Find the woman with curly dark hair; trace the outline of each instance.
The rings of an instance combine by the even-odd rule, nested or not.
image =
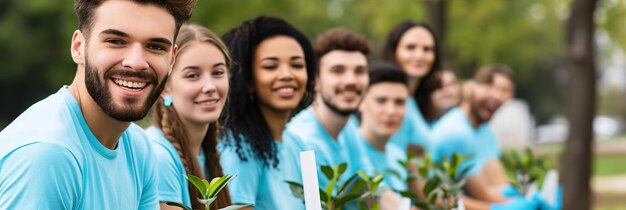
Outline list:
[[[282,137],[286,124],[295,112],[308,104],[308,92],[312,91],[312,80],[315,76],[316,69],[311,45],[306,36],[284,20],[273,17],[261,16],[245,22],[225,34],[223,39],[231,51],[232,58],[236,64],[232,75],[229,97],[230,105],[227,109],[227,118],[223,119],[226,131],[221,138],[220,147],[222,165],[226,174],[236,174],[237,176],[229,185],[230,193],[233,203],[252,204],[254,209],[304,209],[303,203],[291,195],[289,187],[284,181],[289,180],[299,180],[300,175],[293,143],[288,136]]]

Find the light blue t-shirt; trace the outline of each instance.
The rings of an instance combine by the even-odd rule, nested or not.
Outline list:
[[[114,209],[158,209],[157,191],[154,154],[146,136],[140,127],[132,123],[123,133],[116,148],[112,150],[105,147],[98,141],[86,123],[78,103],[65,85],[58,92],[35,104],[24,112],[0,133],[0,209]]]
[[[333,139],[314,114],[312,106],[309,107],[297,114],[288,124],[285,132],[295,136],[296,142],[301,145],[299,151],[313,150],[315,153],[318,175],[318,181],[320,188],[324,189],[330,181],[322,172],[320,168],[322,165],[335,166],[343,163],[347,163],[348,167],[340,179],[341,182],[345,182],[351,176],[355,174],[365,158],[358,150],[353,147],[355,138],[352,130],[345,132],[349,128],[345,127],[340,131],[337,140]]]
[[[430,134],[429,127],[427,123],[421,113],[414,98],[408,96],[406,103],[406,110],[404,118],[400,128],[395,134],[391,137],[390,142],[396,145],[405,152],[408,146],[409,145],[418,145],[422,147],[426,153],[429,149],[429,144]]]
[[[371,167],[371,168],[368,172],[367,169],[363,169],[367,174],[373,175],[375,170],[376,172],[384,175],[383,184],[398,192],[406,191],[408,189],[406,181],[408,175],[406,169],[403,168],[398,161],[406,161],[406,152],[400,149],[396,144],[386,143],[384,152],[378,150],[369,143],[359,131],[358,136],[358,146],[366,152],[366,160]]]
[[[283,143],[275,141],[277,150],[279,163],[277,167],[265,166],[262,161],[255,156],[248,144],[242,143],[243,149],[248,161],[243,161],[238,155],[234,146],[227,146],[223,141],[232,141],[232,136],[229,136],[230,139],[221,139],[217,149],[221,152],[221,157],[220,161],[225,174],[236,175],[236,178],[231,181],[228,185],[232,203],[239,204],[253,204],[254,210],[280,210],[285,209],[294,210],[305,209],[304,202],[298,199],[292,195],[289,186],[285,181],[291,181],[302,183],[300,168],[296,165],[297,160],[292,157],[296,157],[296,152],[290,148],[297,148],[291,145],[293,141],[289,135],[283,135]]]
[[[459,108],[455,108],[448,112],[438,121],[433,126],[431,133],[432,140],[431,144],[433,155],[433,160],[439,160],[444,157],[449,159],[454,152],[471,157],[460,166],[463,168],[471,164],[472,166],[467,175],[468,178],[482,171],[488,159],[493,158],[494,138],[488,135],[488,131],[480,127],[477,129],[472,126],[465,112]]]
[[[496,138],[496,136],[490,124],[488,123],[482,123],[479,128],[479,130],[480,136],[484,137],[485,141],[485,145],[487,150],[486,155],[490,158],[499,159],[501,153],[498,142]]]
[[[159,202],[167,202],[169,201],[182,203],[191,208],[191,203],[189,191],[189,183],[185,176],[187,173],[178,152],[170,141],[167,140],[162,131],[155,127],[149,127],[146,131],[147,135],[151,142],[156,155],[156,168],[158,175],[158,198]],[[205,167],[205,157],[203,152],[201,152],[197,158],[200,166],[205,176],[208,172]]]

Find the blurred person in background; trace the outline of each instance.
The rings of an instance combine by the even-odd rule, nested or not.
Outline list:
[[[291,195],[289,186],[285,181],[301,180],[298,159],[291,158],[297,156],[292,136],[282,135],[287,123],[297,110],[308,105],[308,97],[313,89],[313,80],[316,75],[315,60],[311,44],[304,34],[283,19],[273,17],[261,16],[244,22],[239,26],[229,31],[222,37],[229,49],[235,66],[232,71],[229,95],[229,104],[224,122],[226,132],[221,133],[220,143],[218,147],[221,153],[221,163],[225,174],[238,175],[228,186],[232,202],[236,204],[253,204],[243,209],[264,209],[268,210],[283,209],[305,209],[302,201]]]
[[[431,27],[424,23],[420,23],[408,21],[404,21],[395,26],[389,34],[385,42],[382,52],[383,59],[395,63],[401,67],[408,77],[409,92],[410,96],[407,101],[407,110],[401,127],[396,134],[392,137],[390,141],[398,146],[403,150],[407,150],[412,153],[419,156],[423,155],[425,148],[427,151],[429,136],[429,129],[424,116],[432,112],[431,107],[431,93],[441,86],[436,78],[436,73],[440,68],[440,44]]]
[[[431,93],[431,98],[430,96],[431,104],[431,112],[425,115],[426,121],[431,125],[448,111],[457,106],[461,103],[462,95],[462,88],[459,79],[452,69],[443,69],[437,73],[436,77],[440,80],[441,87],[437,89]]]
[[[155,151],[157,163],[159,200],[162,209],[181,209],[174,206],[168,206],[165,202],[178,202],[194,209],[204,209],[204,205],[196,199],[202,197],[198,190],[186,180],[184,175],[189,174],[208,180],[224,176],[222,168],[219,162],[219,152],[217,152],[218,120],[227,100],[231,63],[227,48],[219,38],[204,26],[186,24],[181,27],[177,41],[178,51],[166,86],[161,96],[154,105],[152,115],[154,125],[146,130]],[[210,207],[216,210],[230,205],[230,198],[225,187]]]
[[[503,73],[493,66],[487,66],[478,70],[474,76],[473,81],[459,108],[454,108],[448,112],[433,125],[431,142],[434,159],[450,158],[455,152],[470,158],[461,167],[470,167],[467,177],[465,188],[467,196],[463,196],[463,201],[467,209],[536,209],[540,203],[534,199],[527,200],[520,195],[509,196],[502,193],[503,184],[493,184],[494,180],[486,175],[487,165],[494,160],[499,166],[499,151],[496,140],[487,123],[506,98],[495,82],[505,78],[512,78],[507,73]],[[497,176],[502,176],[504,172],[500,166],[502,174]]]
[[[393,63],[382,61],[377,62],[372,62],[370,69],[370,78],[369,87],[365,94],[364,99],[359,107],[360,123],[355,136],[356,149],[361,150],[364,155],[363,162],[368,162],[370,168],[360,168],[372,176],[384,174],[383,186],[387,187],[396,192],[403,192],[408,190],[408,183],[406,182],[408,175],[405,169],[400,165],[399,161],[406,161],[406,152],[396,145],[388,142],[392,135],[396,133],[402,124],[406,109],[406,102],[409,96],[408,85],[406,74],[397,66]],[[394,202],[394,198],[393,199],[381,200],[381,205]],[[399,200],[402,195],[393,193],[395,200]],[[390,173],[390,171],[396,172],[397,174]],[[391,209],[397,209],[397,207]]]

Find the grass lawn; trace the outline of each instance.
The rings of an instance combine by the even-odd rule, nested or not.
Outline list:
[[[626,175],[626,154],[617,155],[611,154],[613,155],[599,155],[595,157],[594,164],[594,169],[593,176],[607,176],[622,175]]]

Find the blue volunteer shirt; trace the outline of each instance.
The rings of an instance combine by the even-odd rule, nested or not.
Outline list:
[[[395,134],[391,137],[390,142],[396,145],[405,152],[408,146],[409,145],[418,145],[422,147],[424,151],[428,151],[429,147],[429,143],[430,135],[429,127],[421,113],[414,98],[408,97],[406,103],[406,110],[404,118],[400,128]]]
[[[439,160],[443,158],[450,158],[454,152],[467,156],[470,155],[472,156],[462,164],[462,168],[472,165],[471,169],[466,176],[469,177],[475,175],[481,171],[489,159],[495,155],[494,150],[498,146],[494,144],[495,138],[489,135],[488,129],[480,127],[478,129],[473,127],[464,111],[460,108],[454,108],[441,117],[441,119],[434,124],[431,133],[432,141],[431,143],[433,155],[433,160]]]
[[[149,127],[146,132],[151,141],[154,150],[156,155],[156,169],[158,176],[158,198],[159,202],[169,202],[167,201],[183,203],[185,206],[191,207],[191,203],[189,191],[188,192],[189,183],[185,176],[187,173],[178,152],[173,145],[164,135],[162,131],[155,127]],[[205,157],[203,152],[199,152],[201,154],[197,157],[199,165],[201,166],[205,176],[209,173],[205,167]]]
[[[346,132],[347,127],[344,127],[339,134],[337,140],[333,139],[314,114],[311,105],[291,119],[286,128],[286,132],[294,136],[300,151],[313,150],[315,153],[318,175],[318,181],[320,188],[325,188],[330,181],[322,172],[320,168],[322,165],[335,166],[343,163],[347,163],[348,167],[342,176],[340,181],[345,182],[348,178],[356,173],[361,164],[363,157],[357,149],[353,147],[355,138],[352,130]]]
[[[298,199],[292,195],[289,186],[285,181],[294,181],[302,184],[300,168],[297,164],[296,154],[296,151],[291,148],[298,148],[292,145],[293,141],[292,137],[288,135],[283,135],[283,143],[274,141],[277,149],[279,162],[278,167],[265,166],[262,161],[255,156],[250,147],[246,143],[242,144],[248,161],[244,161],[238,156],[234,146],[227,145],[222,142],[227,141],[233,141],[231,136],[226,139],[221,139],[217,149],[221,152],[221,158],[220,160],[224,174],[237,175],[228,185],[232,203],[239,204],[252,204],[255,210],[280,210],[285,209],[294,210],[305,209],[303,201]]]
[[[83,116],[78,103],[65,85],[56,93],[30,107],[0,133],[0,209],[115,209],[158,209],[158,204],[154,155],[146,136],[140,127],[132,123],[123,133],[116,148],[112,150],[105,147],[98,141],[88,126]]]
[[[384,151],[380,151],[374,147],[365,139],[363,135],[359,132],[357,142],[359,147],[363,149],[366,153],[364,162],[368,162],[371,168],[365,168],[362,170],[371,175],[377,173],[385,175],[384,176],[383,182],[385,186],[389,187],[395,191],[404,191],[408,190],[406,180],[408,175],[406,170],[402,167],[398,161],[406,161],[406,152],[400,149],[396,144],[386,143]]]

